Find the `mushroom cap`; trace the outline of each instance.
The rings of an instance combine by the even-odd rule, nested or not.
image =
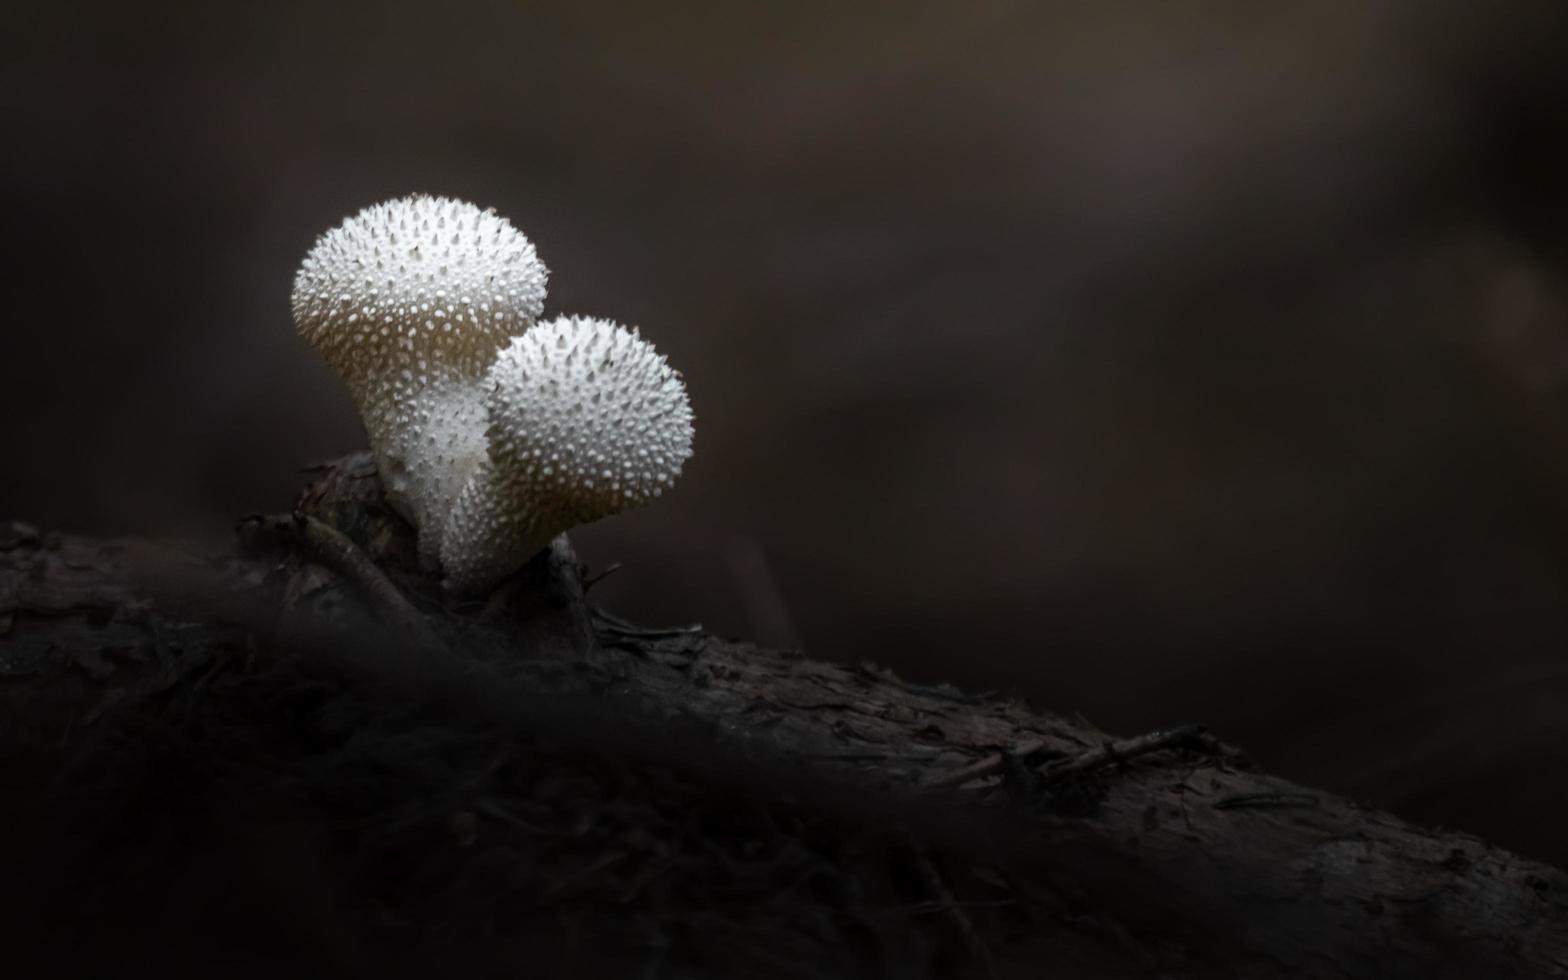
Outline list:
[[[488,376],[489,457],[510,479],[509,495],[559,519],[561,530],[644,504],[672,485],[692,452],[693,416],[681,375],[638,333],[605,320],[586,317],[561,317],[535,326],[502,350]]]
[[[481,377],[506,339],[525,330],[542,311],[548,273],[528,238],[492,210],[449,198],[415,195],[370,206],[318,238],[295,277],[292,302],[297,329],[345,379],[358,398],[375,397],[380,387],[399,381],[418,387],[424,374]]]

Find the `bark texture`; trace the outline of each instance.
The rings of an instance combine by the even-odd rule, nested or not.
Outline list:
[[[442,707],[443,724],[487,733],[476,745],[514,745],[517,725],[550,727],[571,758],[629,765],[644,788],[650,771],[706,789],[654,791],[616,836],[542,884],[512,867],[493,869],[532,902],[487,934],[489,944],[526,934],[544,906],[610,882],[620,903],[584,899],[571,920],[592,933],[613,910],[623,946],[581,944],[556,963],[557,975],[592,975],[613,946],[648,975],[973,976],[1568,977],[1568,875],[1453,832],[1431,829],[1251,769],[1242,754],[1193,726],[1122,739],[1021,703],[910,683],[870,664],[833,664],[712,636],[695,627],[640,628],[592,606],[564,537],[486,601],[451,603],[419,568],[410,532],[381,505],[373,466],[355,456],[324,468],[291,515],[242,521],[236,555],[199,555],[157,542],[89,540],[0,524],[0,718],[21,745],[55,745],[66,764],[105,750],[82,731],[119,725],[151,702],[166,719],[174,704],[248,704],[268,661],[304,657],[331,676],[332,697],[386,685]],[[542,868],[529,842],[550,840],[566,802],[547,815],[536,807],[543,753],[533,752],[521,774],[515,762],[453,762],[422,811],[466,862],[476,839],[503,841],[506,860]],[[761,801],[753,830],[678,836],[669,813],[703,814],[728,796]],[[755,871],[759,841],[777,839],[821,859],[827,884],[802,887],[784,857]],[[698,879],[727,899],[693,899]],[[385,806],[354,818],[379,827]],[[710,921],[708,933],[687,934],[690,921]],[[355,957],[328,942],[339,967]],[[709,855],[681,864],[682,848]]]

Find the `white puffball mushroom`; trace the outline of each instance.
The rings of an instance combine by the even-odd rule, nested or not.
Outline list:
[[[441,527],[485,453],[484,377],[509,339],[525,331],[542,312],[548,273],[527,237],[494,211],[449,198],[415,195],[370,206],[318,238],[295,277],[292,302],[297,330],[347,383],[365,423],[390,502],[419,529],[421,553],[434,557],[441,544],[430,532]]]
[[[468,480],[442,534],[441,562],[450,588],[464,592],[480,589],[511,573],[564,530],[647,503],[672,485],[692,451],[693,417],[682,378],[644,338],[610,321],[581,317],[563,317],[537,324],[502,350],[489,373],[485,402],[489,417],[488,456]]]
[[[412,196],[369,207],[319,238],[296,275],[292,305],[298,331],[342,377],[359,406],[390,503],[417,528],[422,558],[443,568],[449,588],[474,591],[507,576],[564,530],[643,504],[671,486],[691,453],[692,415],[681,376],[637,333],[597,318],[566,317],[535,325],[544,301],[547,272],[526,236],[492,211],[447,198]]]

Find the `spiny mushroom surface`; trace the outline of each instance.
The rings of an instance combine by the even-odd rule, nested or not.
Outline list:
[[[527,237],[493,212],[460,201],[419,195],[371,206],[319,238],[294,280],[293,307],[298,331],[342,377],[356,400],[370,437],[388,499],[417,529],[422,558],[443,568],[448,587],[471,592],[500,580],[568,528],[647,502],[672,484],[691,452],[692,415],[680,375],[636,332],[593,318],[567,317],[533,326],[543,307],[547,272]]]
[[[430,558],[442,552],[436,534],[455,505],[461,489],[485,457],[485,412],[482,382],[503,344],[529,327],[542,311],[548,273],[526,236],[493,211],[448,198],[415,195],[368,207],[318,239],[295,278],[292,301],[297,330],[343,378],[357,403],[375,453],[390,502],[420,531],[420,551]]]
[[[692,451],[693,417],[681,376],[636,332],[599,318],[564,317],[537,324],[502,350],[487,378],[488,454],[468,480],[441,536],[441,562],[450,588],[469,592],[500,579],[566,529],[646,503],[672,485]]]

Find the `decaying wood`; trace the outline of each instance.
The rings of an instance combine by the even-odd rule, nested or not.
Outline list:
[[[888,801],[895,812],[953,815],[960,829],[931,846],[948,858],[934,859],[914,840],[916,886],[929,894],[919,909],[949,917],[969,954],[953,975],[1100,975],[1287,977],[1568,977],[1568,876],[1459,833],[1425,828],[1249,768],[1241,753],[1193,725],[1122,739],[1017,702],[912,684],[869,664],[833,664],[716,637],[695,628],[641,629],[587,603],[575,559],[563,539],[487,601],[453,602],[419,569],[408,530],[380,504],[373,469],[356,457],[328,468],[299,504],[300,516],[277,519],[268,538],[295,548],[288,558],[191,555],[147,542],[101,542],[0,527],[0,691],[36,707],[52,696],[82,717],[103,710],[101,681],[120,659],[140,657],[143,686],[177,682],[170,642],[252,656],[275,640],[278,614],[312,623],[324,638],[362,628],[365,603],[398,632],[429,634],[422,656],[522,665],[478,682],[468,670],[428,683],[482,688],[468,703],[499,718],[511,710],[507,684],[542,697],[588,695],[621,715],[699,731],[728,750]],[[989,904],[1039,907],[1031,932],[999,939],[971,921]],[[488,797],[462,812],[519,829],[533,827],[524,813]],[[984,852],[988,870],[964,873],[993,891],[956,894],[946,876]],[[1031,949],[1044,949],[1067,968],[1034,972],[1026,963]],[[342,578],[362,600],[342,602]],[[299,536],[319,525],[315,546]]]
[[[371,559],[345,534],[320,520],[301,511],[274,516],[257,515],[245,518],[235,527],[242,552],[261,554],[271,550],[279,551],[285,557],[307,565],[318,565],[357,591],[375,618],[433,653],[443,652],[444,648],[431,629],[428,622]]]

